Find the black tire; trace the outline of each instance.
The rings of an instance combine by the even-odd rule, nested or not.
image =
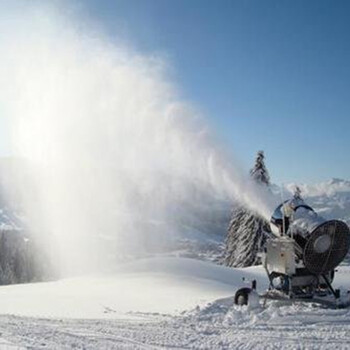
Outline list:
[[[235,294],[234,301],[235,305],[240,305],[240,306],[244,305],[248,305],[249,295],[253,289],[245,287],[238,290]]]

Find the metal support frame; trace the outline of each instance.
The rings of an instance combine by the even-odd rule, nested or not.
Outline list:
[[[340,298],[339,291],[335,290],[334,289],[325,274],[322,274],[322,276],[324,280],[325,281],[328,288],[332,293],[334,295],[335,299],[339,299]]]

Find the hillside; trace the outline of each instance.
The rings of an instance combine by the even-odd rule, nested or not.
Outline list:
[[[340,219],[345,221],[350,225],[350,181],[335,178],[328,181],[312,185],[300,184],[298,185],[302,191],[302,194],[306,202],[310,205],[322,216],[329,219]],[[285,193],[293,193],[296,184],[289,184],[285,186]]]

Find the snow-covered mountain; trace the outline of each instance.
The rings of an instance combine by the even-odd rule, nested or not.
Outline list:
[[[21,220],[19,216],[14,212],[6,207],[0,209],[0,231],[4,230],[8,231],[15,230],[21,230],[22,228]]]
[[[302,191],[302,195],[307,203],[311,206],[322,216],[329,219],[340,219],[345,221],[350,225],[350,181],[341,179],[333,178],[332,180],[314,184],[297,184]],[[292,183],[284,186],[284,191],[287,195],[292,194],[295,188],[296,184]]]

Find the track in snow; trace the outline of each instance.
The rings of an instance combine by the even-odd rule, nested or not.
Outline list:
[[[300,304],[284,305],[274,301],[265,308],[251,310],[233,306],[231,297],[217,301],[202,308],[197,308],[178,316],[155,314],[140,314],[136,313],[125,315],[125,319],[109,320],[40,319],[11,316],[0,316],[0,327],[1,337],[14,344],[30,349],[50,349],[54,348],[65,349],[162,349],[166,348],[175,349],[316,349],[350,349],[350,310],[331,310],[308,304]]]

